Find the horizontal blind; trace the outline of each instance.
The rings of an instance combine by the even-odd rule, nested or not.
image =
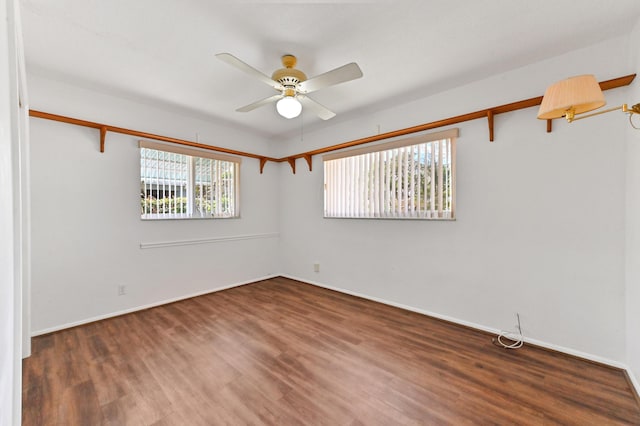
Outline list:
[[[187,147],[180,145],[144,140],[139,140],[139,148],[148,148],[168,152],[187,155],[197,157],[214,159],[218,160],[234,162],[240,164],[243,158],[234,156],[201,149]]]
[[[458,129],[435,133],[351,151],[324,156],[325,188],[325,217],[348,218],[382,218],[453,219],[455,211],[455,138],[458,134]]]
[[[145,141],[140,141],[141,162],[140,166],[141,182],[141,219],[177,219],[184,218],[238,217],[238,188],[240,159],[236,157],[168,145]],[[172,151],[165,148],[178,148]]]

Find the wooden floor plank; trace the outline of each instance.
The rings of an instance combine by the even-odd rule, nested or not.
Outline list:
[[[472,425],[476,424],[535,425],[562,424],[589,425],[640,425],[640,407],[622,371],[528,345],[513,352],[494,346],[488,334],[425,316],[283,278],[276,278],[33,338],[33,355],[23,363],[23,425],[209,425],[214,424],[313,425]]]

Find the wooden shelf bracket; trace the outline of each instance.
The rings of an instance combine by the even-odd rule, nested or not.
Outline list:
[[[296,172],[296,158],[294,157],[289,157],[285,160],[288,162],[292,169],[292,173],[295,174]]]
[[[494,115],[493,111],[489,109],[487,112],[488,125],[489,133],[489,141],[492,142],[494,141]]]
[[[260,165],[259,164],[260,174],[263,174],[264,167],[265,165],[268,160],[268,158],[264,157],[262,157],[259,159]]]
[[[308,165],[309,170],[311,173],[312,169],[312,157],[310,154],[306,153],[302,155],[304,156],[303,157],[306,161]]]
[[[108,129],[104,126],[103,126],[101,127],[100,128],[100,152],[103,153],[105,152],[105,141],[107,130]]]

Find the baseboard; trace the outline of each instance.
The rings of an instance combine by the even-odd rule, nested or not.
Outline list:
[[[630,368],[626,368],[625,370],[626,378],[629,384],[634,392],[635,399],[639,406],[640,406],[640,382],[639,382]]]
[[[82,320],[64,324],[49,328],[36,331],[32,331],[31,336],[33,337],[46,334],[86,324],[135,312],[195,297],[217,292],[257,282],[281,276],[280,274],[274,274],[246,281],[236,283],[212,289],[160,301],[106,314],[93,317]]]
[[[290,275],[284,274],[280,276],[305,283],[338,292],[373,301],[431,317],[467,327],[492,334],[499,334],[501,330],[475,323],[430,311],[398,303],[352,291],[297,277]],[[553,351],[562,353],[591,362],[611,367],[623,371],[627,377],[629,383],[636,395],[637,400],[640,393],[640,384],[628,366],[622,363],[595,355],[531,338],[524,337],[524,341],[529,344]]]

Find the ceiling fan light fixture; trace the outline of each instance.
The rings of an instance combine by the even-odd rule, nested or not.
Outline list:
[[[293,96],[285,96],[276,103],[276,108],[278,113],[285,118],[290,119],[294,118],[299,116],[302,110],[302,106],[300,102]]]

